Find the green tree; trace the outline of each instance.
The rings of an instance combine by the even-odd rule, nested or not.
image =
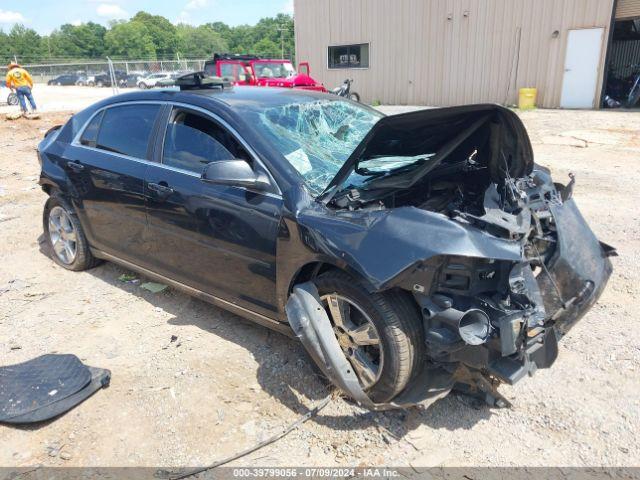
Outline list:
[[[139,11],[130,21],[138,22],[144,25],[152,39],[157,56],[161,58],[166,58],[173,57],[177,51],[178,43],[176,28],[168,19],[159,15],[152,15],[143,11]]]
[[[259,41],[253,45],[251,52],[262,57],[273,58],[279,58],[281,54],[280,47],[268,38],[264,38]]]
[[[203,25],[196,27],[185,24],[180,24],[176,26],[178,42],[178,51],[182,57],[210,58],[215,53],[220,53],[225,52],[228,48],[227,44],[220,34],[208,25]]]
[[[121,22],[113,24],[105,36],[105,40],[106,52],[110,55],[122,57],[142,59],[156,59],[156,52],[154,42],[152,37],[143,23],[135,21]]]
[[[10,58],[16,55],[20,63],[27,63],[36,61],[43,56],[42,40],[35,30],[27,28],[23,25],[16,23],[8,34],[9,54]]]
[[[62,25],[59,30],[54,30],[49,37],[43,39],[43,46],[52,57],[97,58],[104,56],[104,39],[107,28],[92,22],[76,26],[69,24]]]
[[[5,65],[9,59],[10,55],[10,50],[9,37],[4,31],[0,29],[0,62],[0,66]]]

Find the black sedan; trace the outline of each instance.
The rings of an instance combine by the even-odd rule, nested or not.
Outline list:
[[[51,79],[46,83],[49,85],[66,86],[75,85],[81,85],[86,82],[86,78],[80,75],[74,74],[63,74]]]
[[[513,383],[556,361],[558,340],[590,309],[602,292],[613,269],[609,257],[616,251],[596,239],[572,200],[573,180],[566,186],[552,182],[548,169],[534,164],[531,145],[523,124],[513,112],[492,104],[427,110],[391,116],[336,96],[301,90],[195,84],[171,90],[136,92],[108,98],[73,116],[67,125],[49,132],[39,146],[40,184],[49,197],[44,209],[44,230],[55,262],[69,270],[86,270],[107,259],[287,334],[297,336],[329,379],[364,406],[378,409],[427,403],[458,387],[500,406],[509,403],[495,389],[499,382]]]

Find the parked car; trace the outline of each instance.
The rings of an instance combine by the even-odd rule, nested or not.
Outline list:
[[[104,73],[102,74],[98,74],[93,76],[93,85],[91,86],[102,87],[110,87],[112,86],[111,77],[109,74]]]
[[[143,78],[141,75],[137,74],[128,74],[119,79],[119,86],[125,88],[131,88],[137,86],[138,82]]]
[[[86,78],[76,74],[62,74],[48,81],[47,84],[50,85],[64,86],[75,85],[80,84],[77,82],[83,82]]]
[[[160,73],[156,73],[149,75],[146,77],[142,78],[138,81],[137,86],[141,89],[153,88],[157,85],[158,81],[163,80],[172,79],[172,73],[168,72],[162,72]]]
[[[107,259],[300,340],[327,377],[366,408],[379,409],[410,405],[440,397],[456,386],[501,406],[509,403],[495,388],[499,382],[513,383],[555,363],[559,340],[596,303],[613,269],[609,257],[616,251],[595,238],[572,199],[573,179],[566,186],[553,181],[548,169],[536,164],[527,132],[516,114],[497,105],[476,105],[426,110],[390,116],[334,95],[295,89],[226,88],[201,78],[191,83],[181,78],[181,90],[136,92],[110,97],[76,114],[67,124],[48,133],[39,145],[40,185],[49,196],[43,214],[45,237],[55,262],[68,270],[86,270]]]

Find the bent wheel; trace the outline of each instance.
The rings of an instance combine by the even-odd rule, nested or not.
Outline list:
[[[410,295],[401,291],[371,292],[360,282],[341,271],[330,271],[318,277],[314,281],[342,351],[352,366],[363,389],[372,400],[377,403],[390,401],[401,392],[420,370],[423,354],[423,327],[418,309]]]
[[[368,389],[379,380],[383,365],[384,357],[379,335],[371,318],[352,300],[336,293],[322,296],[323,305],[330,315],[335,333],[342,350],[354,369],[364,389]]]

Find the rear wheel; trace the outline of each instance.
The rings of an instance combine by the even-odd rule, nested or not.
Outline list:
[[[96,85],[98,87],[102,88],[104,85],[105,84],[101,81],[98,81]]]
[[[140,89],[146,89],[147,87],[147,86],[144,82],[140,82],[139,85],[138,85]]]
[[[423,355],[423,343],[422,326],[418,310],[409,295],[399,291],[392,291],[380,293],[370,293],[362,284],[343,272],[333,271],[322,275],[314,281],[339,343],[346,357],[352,366],[362,387],[374,402],[386,402],[391,400],[403,390],[418,371]]]
[[[60,196],[54,195],[46,201],[43,217],[43,223],[46,240],[50,248],[53,260],[61,266],[69,270],[77,271],[89,269],[99,263],[91,253],[81,225],[74,210],[67,201]]]

